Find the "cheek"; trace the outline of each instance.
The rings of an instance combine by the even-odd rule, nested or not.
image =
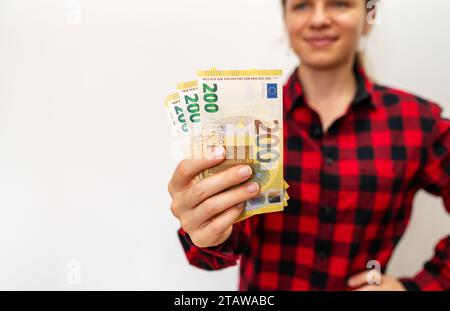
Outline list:
[[[300,19],[297,18],[293,19],[287,18],[285,22],[286,28],[288,35],[290,38],[290,40],[294,42],[300,38],[303,31],[305,27],[305,23]]]
[[[338,21],[338,24],[340,29],[341,39],[343,43],[347,46],[357,46],[363,31],[363,23],[356,19],[351,20],[347,19],[343,19],[345,20]]]
[[[354,13],[352,14],[345,15],[338,17],[336,17],[335,21],[343,35],[344,35],[349,38],[359,38],[362,34],[365,23],[365,15],[362,15]]]

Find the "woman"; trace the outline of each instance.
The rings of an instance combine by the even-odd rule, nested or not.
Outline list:
[[[450,212],[450,122],[442,117],[440,106],[406,92],[375,84],[369,80],[365,74],[357,53],[359,41],[372,29],[367,15],[372,1],[360,0],[283,0],[284,20],[292,48],[301,61],[301,65],[292,75],[284,88],[285,178],[290,185],[289,192],[291,198],[284,212],[256,216],[232,225],[243,209],[243,202],[258,194],[257,184],[246,183],[252,173],[248,166],[239,166],[194,184],[191,179],[202,170],[220,163],[223,159],[223,150],[217,148],[206,160],[184,160],[179,164],[169,184],[169,191],[173,199],[171,210],[181,223],[179,235],[190,263],[205,269],[219,269],[235,265],[240,258],[240,290],[450,290],[450,236],[437,243],[435,255],[415,277],[397,279],[382,274],[378,283],[367,279],[367,265],[379,265],[383,274],[394,248],[404,232],[410,217],[413,198],[418,189],[424,189],[433,194],[442,196],[446,209]]]

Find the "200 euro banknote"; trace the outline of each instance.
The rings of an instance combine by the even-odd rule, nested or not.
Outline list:
[[[261,191],[257,197],[247,202],[244,210],[238,221],[257,214],[279,211],[286,205],[285,184],[283,177],[283,131],[281,70],[220,70],[212,69],[198,72],[198,87],[202,121],[203,151],[216,146],[223,146],[226,151],[226,160],[218,166],[208,169],[203,172],[204,179],[208,177],[238,164],[247,164],[251,166],[253,171],[252,180],[258,183]]]

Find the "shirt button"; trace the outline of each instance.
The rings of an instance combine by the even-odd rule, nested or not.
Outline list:
[[[319,210],[319,219],[321,223],[326,224],[332,224],[336,223],[336,209],[328,205],[323,205],[325,206],[321,206]]]
[[[326,156],[325,161],[327,165],[331,165],[334,164],[335,160],[329,157],[327,157]]]
[[[325,259],[327,256],[326,252],[322,251],[320,251],[319,250],[318,255],[321,259]]]
[[[320,138],[322,135],[322,130],[320,126],[314,126],[312,130],[312,134],[314,138]]]
[[[327,205],[323,207],[325,211],[326,214],[331,214],[333,212],[333,208],[331,206]]]

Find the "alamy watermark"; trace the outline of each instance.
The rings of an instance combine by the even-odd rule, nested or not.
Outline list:
[[[81,263],[77,260],[71,260],[66,263],[66,283],[69,285],[80,285],[81,283],[81,275],[82,271],[81,270]]]
[[[67,0],[66,5],[66,20],[68,24],[78,25],[82,23],[82,9],[81,5],[80,0]]]
[[[371,270],[367,273],[366,280],[367,284],[372,285],[381,285],[381,265],[379,261],[375,260],[369,260],[371,261],[367,262],[366,268]]]
[[[368,0],[367,3],[366,7],[368,12],[367,15],[366,19],[368,24],[372,25],[376,24],[380,24],[380,20],[378,12],[379,10],[378,11],[379,4],[380,6],[379,0]]]

